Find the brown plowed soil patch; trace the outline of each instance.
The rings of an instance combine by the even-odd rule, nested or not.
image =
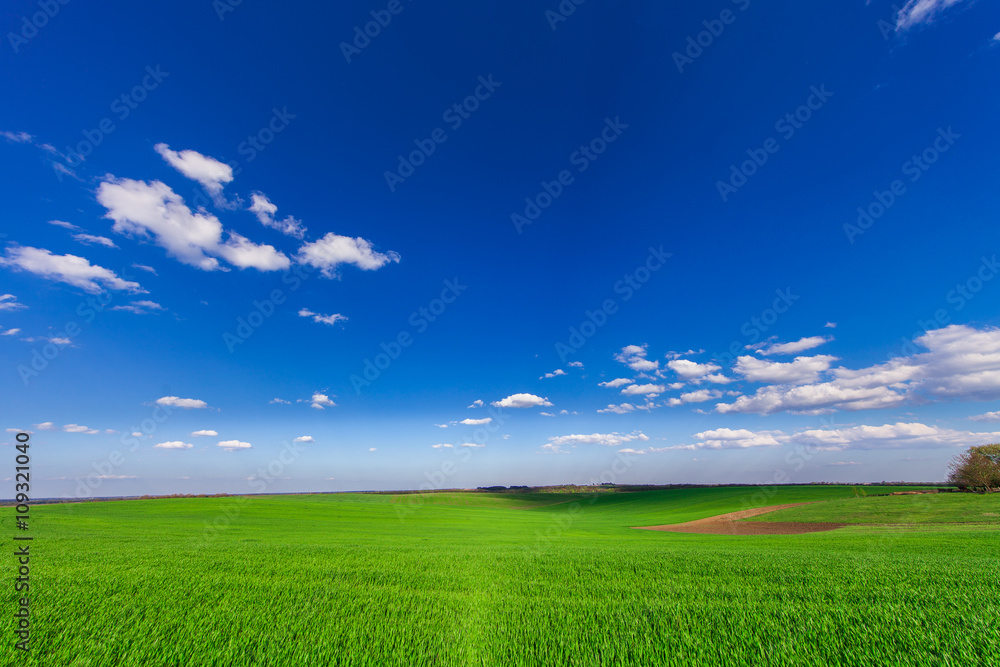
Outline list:
[[[799,506],[808,503],[793,503],[745,510],[678,524],[641,527],[635,527],[639,529],[687,533],[741,535],[779,535],[829,531],[848,525],[843,523],[777,522],[748,522],[740,520],[778,510]]]

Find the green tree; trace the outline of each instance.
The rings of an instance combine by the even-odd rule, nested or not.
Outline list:
[[[950,465],[948,481],[962,488],[987,492],[1000,491],[1000,443],[969,447],[967,451],[953,459]]]

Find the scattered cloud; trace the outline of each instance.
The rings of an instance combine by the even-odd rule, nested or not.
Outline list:
[[[17,297],[11,294],[0,295],[0,311],[12,311],[27,308],[22,303],[18,302]]]
[[[581,362],[577,361],[572,361],[567,364],[570,367],[583,368],[584,366],[585,365]]]
[[[157,273],[156,269],[150,266],[134,263],[130,266],[150,273],[155,276]]]
[[[673,406],[677,406],[688,403],[699,403],[720,398],[724,395],[718,390],[704,389],[694,391],[682,394],[679,398],[670,398],[667,405]]]
[[[226,242],[222,242],[223,228],[219,219],[201,209],[198,213],[193,213],[181,197],[160,181],[147,182],[109,176],[100,185],[97,191],[97,200],[108,210],[104,217],[114,221],[113,232],[152,239],[173,257],[184,263],[206,271],[221,270],[218,256],[239,268],[253,268],[263,271],[283,270],[290,266],[290,259],[270,245],[257,245],[235,232],[230,231]]]
[[[48,224],[61,227],[70,230],[75,231],[79,231],[82,229],[80,227],[74,224],[65,221],[57,220],[49,220]]]
[[[93,235],[85,233],[78,233],[71,236],[76,240],[86,245],[100,245],[111,248],[115,248],[119,247],[110,239],[102,236]]]
[[[946,9],[964,2],[971,4],[971,0],[910,0],[898,12],[896,18],[896,32],[901,33],[920,25],[930,25],[939,19]]]
[[[970,420],[975,421],[983,421],[987,422],[1000,421],[1000,411],[995,411],[969,417]]]
[[[776,384],[807,384],[816,382],[819,378],[821,373],[828,370],[832,362],[837,360],[837,357],[826,355],[796,357],[792,362],[774,362],[750,356],[739,356],[733,371],[749,382]]]
[[[209,407],[205,401],[197,399],[185,398],[180,398],[176,396],[165,396],[156,400],[157,405],[173,407],[184,409],[204,409]]]
[[[210,195],[219,196],[225,185],[233,180],[233,170],[229,165],[208,156],[203,155],[193,150],[183,150],[178,152],[171,150],[167,144],[159,143],[153,147],[170,165],[186,177],[201,184]]]
[[[542,446],[542,451],[553,453],[565,453],[565,447],[574,447],[581,445],[620,446],[631,441],[648,441],[649,437],[639,431],[634,431],[629,434],[612,433],[604,434],[599,433],[587,434],[575,434],[548,438],[548,443]]]
[[[622,403],[618,405],[613,404],[609,404],[606,408],[597,410],[598,413],[605,413],[624,414],[640,410],[649,411],[660,406],[648,400],[646,403],[641,405],[628,403]]]
[[[112,306],[111,310],[131,312],[137,314],[147,314],[158,311],[165,310],[163,306],[155,302],[148,300],[142,300],[138,301],[134,301],[127,305]]]
[[[474,419],[468,418],[463,420],[459,423],[466,425],[484,425],[492,422],[492,418],[487,417],[480,419]]]
[[[509,396],[503,399],[492,403],[493,407],[508,408],[551,407],[553,404],[546,399],[529,393],[517,393]]]
[[[353,238],[335,234],[331,232],[315,242],[307,243],[300,248],[297,258],[301,263],[320,269],[323,276],[329,278],[338,277],[337,268],[343,264],[352,264],[363,270],[376,270],[391,262],[400,262],[400,255],[392,250],[382,254],[374,250],[371,242],[360,237]]]
[[[292,402],[279,398],[275,398],[271,400],[270,399],[269,404],[281,404],[290,405],[291,403]]]
[[[439,428],[444,428],[442,429],[448,428],[449,425],[447,424],[435,424],[433,425]]]
[[[625,378],[617,378],[611,381],[603,382],[599,383],[598,387],[599,386],[607,388],[615,388],[632,383],[632,380]]]
[[[36,429],[43,431],[52,431],[57,430],[56,426],[53,422],[49,421],[41,423],[34,425]]]
[[[439,444],[431,445],[432,448],[438,449],[453,448],[453,444],[442,443],[444,444]]]
[[[329,325],[333,325],[340,321],[348,321],[347,317],[339,313],[335,313],[328,315],[324,315],[316,313],[303,307],[297,314],[301,317],[311,317],[314,322]]]
[[[190,435],[196,437],[203,436],[207,436],[214,437],[218,436],[218,432],[214,430],[208,429],[203,430],[193,431]]]
[[[776,355],[796,354],[800,352],[818,347],[833,340],[833,336],[813,336],[801,338],[797,341],[786,343],[779,343],[769,344],[762,348],[757,350],[757,353],[765,356]]]
[[[271,228],[298,239],[303,239],[307,230],[300,221],[290,216],[280,221],[276,220],[273,214],[277,213],[277,208],[263,193],[255,192],[251,194],[251,204],[248,210],[254,213],[260,222],[265,226]]]
[[[234,451],[251,448],[252,446],[250,443],[237,440],[218,441],[217,446],[229,451]]]
[[[480,399],[476,399],[473,403],[466,407],[469,408],[473,408],[482,407],[484,404],[482,400]]]
[[[314,438],[311,436],[305,435],[307,436],[299,436],[294,438],[294,442],[312,443],[315,442]]]
[[[471,443],[463,443],[459,445],[459,447],[470,448],[483,448],[487,446],[485,444]]]
[[[0,137],[2,137],[9,141],[16,143],[31,143],[33,139],[33,136],[23,131],[14,132],[8,131],[0,131]]]
[[[62,427],[62,431],[69,433],[74,433],[95,434],[99,433],[99,431],[86,426],[75,424],[67,424]]]
[[[557,369],[553,371],[545,374],[538,379],[547,379],[552,378],[564,375],[568,374],[562,369]]]
[[[368,449],[368,451],[373,452],[377,451],[377,448],[373,447],[372,447]]]
[[[905,403],[932,400],[994,400],[1000,398],[1000,329],[988,327],[980,329],[965,325],[951,325],[945,328],[927,331],[913,341],[914,353],[861,369],[833,368],[826,373],[831,379],[789,387],[794,381],[818,380],[817,376],[833,357],[798,358],[791,364],[777,365],[750,357],[739,357],[737,366],[742,362],[753,380],[777,380],[786,383],[762,387],[753,395],[741,396],[733,403],[716,405],[719,413],[746,412],[765,414],[784,411],[811,414],[836,410],[856,410],[894,407]],[[916,346],[927,348],[921,353]],[[797,362],[799,368],[790,368]]]
[[[695,381],[716,373],[722,368],[718,365],[713,363],[706,363],[702,364],[684,359],[674,359],[667,362],[667,368],[675,372],[680,379],[687,381]],[[728,377],[723,379],[728,382]],[[717,376],[721,378],[724,376]]]
[[[179,441],[166,441],[154,445],[154,448],[175,449],[187,449],[194,448],[192,444]]]
[[[46,279],[71,285],[91,294],[98,294],[107,289],[135,293],[146,293],[138,283],[124,280],[110,270],[97,265],[93,265],[85,258],[69,254],[63,255],[54,255],[49,250],[23,246],[11,246],[6,249],[6,257],[0,258],[0,265],[7,266],[32,273]]]
[[[659,362],[646,359],[647,351],[647,345],[630,345],[623,347],[621,351],[614,356],[615,360],[626,365],[631,369],[640,372],[651,372],[657,370],[659,366]]]
[[[837,327],[837,323],[832,322],[828,322],[824,324],[825,329],[826,328],[835,328]]]
[[[621,390],[622,395],[633,396],[639,395],[652,396],[656,396],[666,391],[666,386],[659,384],[654,384],[650,383],[640,385],[634,384]]]
[[[309,400],[312,408],[323,410],[326,407],[335,407],[336,403],[326,394],[318,392],[315,392]]]
[[[0,335],[7,336],[11,336],[16,335],[21,332],[21,328],[12,328],[7,330],[0,333]]]

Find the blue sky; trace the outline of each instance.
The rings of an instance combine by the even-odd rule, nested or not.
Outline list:
[[[961,447],[1000,439],[1000,344],[997,209],[1000,10],[984,0],[849,3],[837,8],[744,0],[670,6],[654,3],[345,3],[317,8],[206,0],[158,5],[9,2],[2,11],[1,193],[5,206],[0,255],[0,347],[6,445],[20,429],[31,431],[37,494],[50,496],[465,487],[496,484],[940,480]]]

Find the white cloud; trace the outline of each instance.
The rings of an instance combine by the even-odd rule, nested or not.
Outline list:
[[[778,355],[795,354],[800,352],[818,347],[835,339],[831,336],[813,336],[801,338],[797,341],[786,343],[778,343],[770,344],[758,350],[758,354],[767,356],[772,355]]]
[[[21,328],[12,328],[0,333],[0,335],[7,336],[11,336],[16,335],[21,332]]]
[[[169,164],[186,177],[200,183],[212,196],[219,196],[225,184],[233,181],[233,171],[230,166],[215,159],[201,154],[193,150],[183,150],[179,152],[171,150],[167,144],[159,143],[153,147]]]
[[[156,181],[149,183],[124,178],[118,179],[108,175],[97,190],[97,200],[108,210],[104,217],[114,221],[113,230],[117,233],[153,238],[171,256],[186,264],[208,271],[221,269],[217,256],[240,268],[255,268],[263,272],[289,268],[290,259],[270,245],[257,245],[235,232],[229,232],[227,241],[222,243],[223,227],[218,218],[202,210],[194,214],[183,199],[162,182]]]
[[[7,248],[7,256],[0,259],[0,265],[14,267],[53,281],[66,283],[79,288],[86,292],[94,294],[100,293],[106,289],[139,293],[147,292],[137,283],[124,280],[108,269],[97,265],[93,265],[85,258],[69,254],[63,255],[54,255],[49,250],[30,247],[12,246]]]
[[[148,300],[142,300],[138,301],[134,301],[127,305],[121,305],[112,307],[111,310],[131,312],[137,314],[148,314],[155,311],[166,310],[163,306],[155,302]]]
[[[945,328],[928,331],[914,340],[913,350],[918,345],[928,349],[861,369],[835,368],[829,371],[832,380],[790,388],[786,385],[761,387],[754,395],[740,397],[734,403],[715,406],[718,412],[754,412],[764,414],[782,411],[810,413],[840,409],[855,410],[894,407],[904,403],[931,400],[994,400],[1000,398],[1000,328],[978,329],[964,325],[951,325]],[[739,357],[738,364],[745,359],[762,364],[761,373],[777,373],[767,378],[788,381],[794,374],[787,368],[749,357]],[[812,357],[808,363],[803,362],[801,379],[807,379],[811,371],[818,371],[832,357]],[[765,379],[758,373],[756,379]]]
[[[667,362],[667,367],[678,375],[681,379],[689,381],[695,380],[712,374],[721,369],[719,365],[712,363],[707,363],[701,364],[685,359],[676,359]]]
[[[572,361],[567,364],[570,367],[584,368],[584,363],[577,361]]]
[[[275,398],[271,400],[270,399],[269,404],[281,404],[290,405],[291,403],[292,402],[279,398]]]
[[[213,437],[218,436],[218,432],[214,430],[208,429],[203,430],[193,431],[190,435],[195,437],[204,436],[208,436]]]
[[[187,398],[180,398],[176,396],[165,396],[156,400],[157,405],[173,407],[184,409],[203,409],[208,407],[207,403],[203,400]]]
[[[633,396],[637,395],[656,396],[666,391],[666,387],[664,385],[648,383],[640,385],[634,384],[623,389],[620,391],[624,395]]]
[[[459,447],[470,448],[483,448],[487,446],[485,444],[469,443],[463,443],[459,445]]]
[[[735,449],[765,446],[776,446],[781,444],[775,436],[784,435],[779,431],[763,431],[755,433],[745,429],[738,429],[720,428],[695,434],[695,438],[701,440],[698,448],[719,449]]]
[[[26,306],[17,301],[17,297],[11,294],[2,294],[0,297],[0,311],[12,311],[26,308]]]
[[[307,230],[300,221],[288,215],[284,220],[279,221],[274,218],[277,208],[263,193],[255,192],[251,196],[252,203],[248,210],[254,213],[260,222],[265,226],[271,228],[298,239],[303,239]]]
[[[51,220],[47,223],[52,225],[57,226],[74,231],[78,231],[82,229],[74,224],[65,221],[57,220]]]
[[[252,446],[250,443],[237,440],[218,441],[217,446],[229,451],[234,451],[251,448]]]
[[[110,239],[105,237],[83,233],[72,234],[72,237],[79,242],[88,245],[102,245],[111,248],[117,248],[117,245]]]
[[[622,403],[618,405],[613,404],[609,404],[606,408],[597,410],[598,413],[604,413],[625,414],[639,410],[650,411],[660,406],[648,400],[645,404],[640,405],[628,403]]]
[[[134,263],[130,266],[148,272],[154,275],[158,275],[156,269],[150,266]]]
[[[444,429],[448,428],[449,425],[447,424],[434,424],[436,427]]]
[[[553,371],[548,373],[547,373],[538,379],[546,379],[553,378],[559,376],[566,375],[565,371],[561,369],[557,369]]]
[[[377,448],[373,447],[370,447],[368,451],[372,452],[377,451]]]
[[[294,438],[294,442],[312,443],[315,442],[314,438],[311,436],[305,435],[307,436],[301,436]]]
[[[542,412],[538,413],[541,415],[539,416],[550,417],[555,417],[556,415],[551,413],[542,411]]]
[[[299,262],[321,269],[321,274],[329,278],[337,276],[337,267],[342,264],[352,264],[364,270],[375,270],[391,262],[400,262],[400,255],[392,251],[381,253],[374,250],[371,242],[360,237],[353,238],[335,234],[331,232],[315,242],[307,243],[300,248],[297,258]]]
[[[905,448],[938,448],[961,447],[999,441],[1000,433],[980,433],[960,431],[917,423],[898,423],[879,426],[869,426],[865,425],[839,429],[809,430],[790,436],[788,440],[796,444],[810,445],[825,450]]]
[[[463,420],[459,423],[466,425],[484,425],[492,422],[492,418],[487,417],[480,419],[474,419],[468,418]]]
[[[599,386],[607,388],[615,388],[632,383],[632,380],[625,378],[617,378],[611,381],[603,382],[599,383],[598,387]]]
[[[63,432],[72,433],[97,434],[99,431],[86,426],[75,424],[67,424],[62,427]]]
[[[629,345],[622,348],[622,350],[614,356],[615,360],[626,365],[631,369],[640,372],[648,372],[656,370],[659,366],[659,362],[646,359],[647,349],[646,345]]]
[[[636,450],[632,448],[625,448],[617,450],[620,453],[638,455],[642,455],[646,454],[646,450]]]
[[[995,411],[982,414],[968,417],[971,421],[984,421],[989,422],[996,421],[1000,421],[1000,411]]]
[[[495,407],[508,408],[551,407],[553,404],[546,399],[529,393],[517,393],[509,396],[499,401],[495,401],[491,404]]]
[[[810,357],[797,357],[791,362],[773,362],[749,356],[739,356],[734,367],[735,372],[751,382],[778,384],[804,384],[816,382],[821,373],[829,369],[832,362],[837,360],[835,356],[825,355],[819,355]]]
[[[676,406],[688,403],[699,403],[720,398],[722,397],[722,392],[718,390],[702,389],[682,394],[679,398],[671,398],[668,403],[671,406]]]
[[[817,451],[868,450],[918,448],[954,448],[999,441],[999,432],[967,432],[931,426],[920,423],[897,423],[878,426],[863,425],[836,429],[811,429],[792,434],[786,434],[781,431],[757,431],[723,428],[697,433],[694,437],[700,441],[694,444],[663,448],[668,449],[736,449],[758,447],[770,447],[789,444],[807,447]]]
[[[326,394],[315,391],[310,400],[311,406],[313,408],[322,410],[326,407],[335,407],[336,403]]]
[[[476,399],[473,403],[466,407],[469,408],[473,408],[482,407],[484,404],[482,400],[480,399]]]
[[[53,422],[49,421],[41,423],[34,425],[36,429],[43,431],[52,431],[57,430],[56,426]]]
[[[14,143],[29,143],[33,141],[33,136],[23,131],[14,132],[8,131],[0,131],[0,136]]]
[[[335,313],[328,315],[324,315],[317,313],[303,307],[298,313],[300,317],[311,317],[314,322],[323,324],[332,325],[336,324],[339,321],[348,321],[347,317],[339,313]]]
[[[837,323],[832,322],[828,322],[824,324],[825,329],[826,328],[835,328],[837,327]]]
[[[194,446],[192,444],[179,441],[166,441],[154,445],[154,448],[175,449],[189,449]]]
[[[449,448],[453,448],[453,445],[444,443],[445,444],[439,444],[431,445],[432,448],[438,449]]]
[[[599,433],[587,434],[575,434],[563,436],[549,437],[548,443],[542,446],[542,450],[552,453],[565,453],[563,448],[584,445],[619,446],[634,441],[648,441],[649,437],[639,431],[634,431],[629,434],[612,433],[604,434]]]
[[[967,0],[909,0],[903,8],[899,10],[896,19],[896,32],[903,32],[919,25],[929,25],[936,21],[945,10]]]

